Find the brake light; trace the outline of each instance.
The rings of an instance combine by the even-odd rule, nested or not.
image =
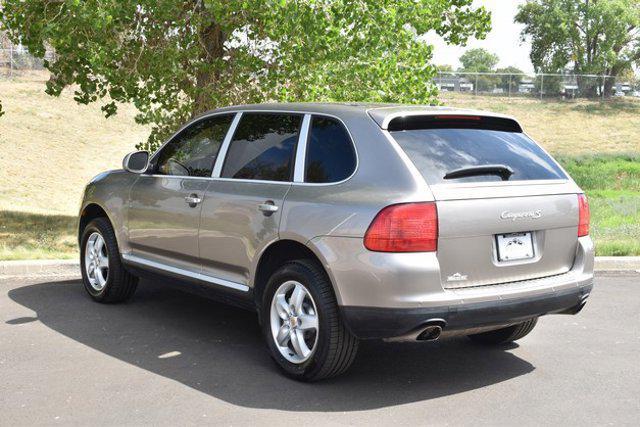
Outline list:
[[[462,120],[479,121],[483,119],[479,116],[461,115],[439,115],[435,117],[438,120]]]
[[[392,205],[385,208],[378,213],[369,227],[364,238],[364,245],[368,250],[380,252],[433,252],[437,250],[438,230],[438,220],[436,204],[431,202],[421,202]]]
[[[581,237],[589,235],[590,221],[590,211],[588,202],[587,197],[583,194],[578,194],[579,214],[578,237]]]

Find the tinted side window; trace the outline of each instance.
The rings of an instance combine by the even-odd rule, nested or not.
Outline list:
[[[303,115],[299,115],[272,113],[243,113],[242,117],[231,142],[222,172],[222,177],[227,178],[279,181],[290,181],[292,176],[295,152]]]
[[[338,120],[329,117],[313,116],[307,146],[307,153],[305,165],[305,182],[316,183],[325,183],[342,181],[352,174],[356,166],[356,155],[349,135],[344,127]]]
[[[167,175],[210,177],[220,147],[231,123],[234,115],[222,115],[201,120],[185,129],[164,147],[157,158],[156,174]]]

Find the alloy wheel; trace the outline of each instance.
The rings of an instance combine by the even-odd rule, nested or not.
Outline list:
[[[273,340],[281,355],[291,363],[300,364],[308,360],[313,354],[317,345],[319,330],[319,320],[315,302],[307,288],[299,282],[291,280],[282,284],[273,295],[270,312],[270,323]]]
[[[104,288],[107,283],[109,271],[109,263],[108,254],[104,239],[101,234],[97,232],[93,232],[88,239],[85,248],[85,271],[90,284],[93,289],[99,292]]]

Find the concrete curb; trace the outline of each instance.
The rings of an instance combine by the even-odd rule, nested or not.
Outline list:
[[[0,276],[80,276],[79,264],[79,260],[21,260],[17,261],[0,261]]]
[[[640,256],[617,257],[611,256],[596,257],[595,262],[595,271],[603,272],[614,271],[631,271],[640,272]]]
[[[80,276],[79,264],[79,260],[22,260],[18,261],[0,261],[0,276]],[[640,257],[596,257],[595,262],[595,268],[596,272],[636,272],[640,273]]]

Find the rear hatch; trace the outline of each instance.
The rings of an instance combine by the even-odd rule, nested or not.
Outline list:
[[[389,122],[387,130],[405,152],[430,187],[437,204],[439,232],[437,256],[439,261],[443,287],[449,289],[520,281],[562,274],[570,271],[575,258],[578,240],[578,197],[579,189],[554,160],[524,133],[516,122],[507,118],[472,115],[457,115],[451,114],[405,116]]]

